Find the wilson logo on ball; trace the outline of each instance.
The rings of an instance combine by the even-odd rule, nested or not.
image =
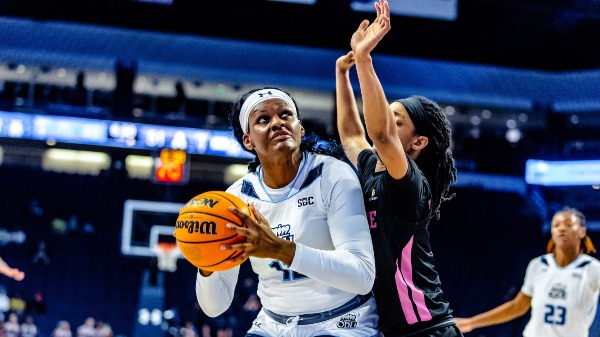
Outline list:
[[[247,227],[242,219],[231,212],[230,207],[236,208],[254,218],[253,214],[246,203],[238,197],[225,191],[208,191],[197,195],[190,200],[180,209],[178,218],[174,224],[175,226],[174,234],[177,244],[186,260],[200,269],[208,271],[221,271],[230,269],[242,263],[245,259],[235,259],[243,254],[245,250],[223,250],[220,246],[239,244],[246,241],[246,237],[227,227],[228,223],[240,227]]]
[[[215,200],[207,198],[200,198],[196,199],[193,199],[188,202],[184,207],[201,206],[205,206],[210,208],[214,208],[219,202],[218,200]]]
[[[176,228],[178,229],[182,228],[186,228],[189,234],[196,232],[202,234],[210,234],[215,235],[217,234],[216,229],[216,223],[211,221],[176,221]]]

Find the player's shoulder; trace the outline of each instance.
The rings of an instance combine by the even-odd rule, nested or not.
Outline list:
[[[554,258],[552,253],[549,253],[533,258],[529,263],[528,269],[535,269],[553,267],[551,266],[555,265],[554,261]]]
[[[350,164],[334,157],[329,156],[325,155],[316,155],[315,163],[323,163],[323,171],[336,175],[334,176],[345,175],[356,176],[356,175]]]
[[[253,172],[249,172],[244,175],[244,176],[240,178],[232,184],[226,189],[226,192],[230,193],[239,197],[243,188],[245,181],[251,181],[252,179],[255,174]]]
[[[578,257],[577,266],[575,267],[583,267],[587,265],[591,266],[593,269],[600,270],[600,260],[592,256],[586,254],[582,254]]]

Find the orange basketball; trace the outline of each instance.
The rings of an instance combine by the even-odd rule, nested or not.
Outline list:
[[[184,257],[195,266],[207,271],[221,271],[233,268],[243,262],[232,263],[224,261],[240,255],[243,251],[221,250],[220,246],[224,244],[232,244],[244,242],[246,238],[225,227],[227,223],[245,227],[241,219],[232,213],[228,208],[233,206],[253,216],[247,205],[237,197],[224,191],[208,191],[194,197],[181,208],[175,227],[174,235],[178,246]]]

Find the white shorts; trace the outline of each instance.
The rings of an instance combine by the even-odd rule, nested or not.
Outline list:
[[[370,295],[358,296],[354,299],[338,308],[319,314],[313,314],[287,317],[271,313],[267,313],[265,309],[261,310],[248,331],[246,337],[315,337],[319,336],[326,337],[371,337],[378,336],[378,317],[374,297]],[[353,309],[352,302],[358,300],[365,303]],[[328,317],[332,311],[342,312],[340,314]],[[366,302],[360,299],[365,298]],[[348,310],[343,310],[348,307]]]

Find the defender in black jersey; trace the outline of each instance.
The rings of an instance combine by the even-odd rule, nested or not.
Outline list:
[[[386,337],[403,336],[435,337],[444,336],[462,336],[454,322],[448,302],[444,300],[439,276],[435,269],[433,256],[429,241],[428,225],[432,217],[438,218],[440,204],[448,199],[449,187],[456,178],[453,156],[449,149],[451,136],[450,124],[438,105],[425,97],[413,96],[389,104],[374,69],[370,53],[390,28],[389,7],[385,0],[376,3],[377,19],[371,24],[365,20],[354,34],[351,43],[352,51],[338,59],[336,63],[337,122],[339,134],[349,160],[358,169],[375,252],[376,274],[374,290],[380,317],[380,329]],[[363,110],[367,133],[374,145],[370,145],[359,115],[349,78],[349,70],[355,63],[357,70],[363,102]]]

